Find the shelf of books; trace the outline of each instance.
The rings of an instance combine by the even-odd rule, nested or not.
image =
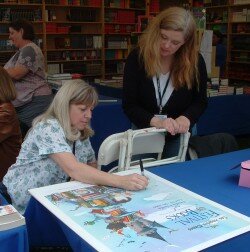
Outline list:
[[[229,30],[228,39],[229,43],[228,58],[229,78],[232,84],[238,85],[250,85],[250,75],[249,71],[250,61],[250,0],[233,0],[235,1],[230,0],[229,3],[230,4],[229,9],[230,20],[228,30]]]
[[[105,60],[105,78],[109,78],[112,76],[121,76],[123,73],[124,64],[130,50],[131,40],[131,34],[137,30],[138,17],[145,16],[146,10],[146,0],[136,1],[121,0],[119,1],[105,1],[104,10],[104,38],[105,46],[104,50]]]
[[[45,0],[45,11],[46,45],[48,72],[51,74],[60,72],[73,73],[79,73],[86,77],[86,79],[93,78],[97,75],[101,76],[102,72],[102,9],[102,4],[101,0],[80,1],[62,0]]]
[[[146,8],[148,0],[119,0],[115,1],[87,0],[0,0],[0,64],[3,65],[12,55],[15,49],[12,45],[8,37],[8,28],[9,22],[19,19],[26,19],[32,22],[34,26],[37,39],[37,43],[42,49],[45,57],[48,73],[53,74],[66,72],[69,73],[80,73],[90,81],[95,78],[100,78],[104,79],[113,76],[122,76],[124,64],[130,50],[131,38],[131,33],[137,31],[137,27],[138,17],[146,16]],[[152,7],[155,11],[157,7]]]
[[[37,36],[35,41],[43,50],[43,41],[44,37],[42,13],[42,0],[35,0],[19,1],[19,2],[11,0],[0,0],[0,65],[4,65],[10,58],[14,54],[15,50],[9,38],[9,32],[8,28],[9,22],[19,19],[26,19],[33,22],[35,31]],[[17,3],[22,3],[18,5]]]
[[[224,43],[227,49],[227,56],[225,77],[229,78],[229,85],[240,86],[250,86],[250,75],[248,70],[250,62],[250,0],[222,0],[218,1],[212,0],[206,0],[204,2],[206,9],[206,15],[207,19],[206,21],[207,29],[215,30],[219,30],[223,34],[224,38]]]

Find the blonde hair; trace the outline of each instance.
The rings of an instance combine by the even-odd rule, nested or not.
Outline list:
[[[173,86],[177,89],[186,85],[190,89],[193,84],[193,80],[198,80],[198,50],[196,30],[196,25],[193,17],[190,11],[180,7],[170,7],[159,13],[156,17],[152,19],[145,31],[140,38],[138,43],[140,51],[140,56],[143,60],[148,77],[152,77],[161,73],[160,42],[161,38],[160,29],[184,32],[183,33],[185,42],[176,52],[171,67],[171,77],[173,81]]]
[[[9,102],[13,100],[15,100],[16,96],[16,92],[15,87],[13,83],[11,78],[7,72],[4,68],[0,66],[0,103],[4,103]]]
[[[79,79],[75,80],[69,80],[59,89],[47,111],[35,119],[33,123],[34,127],[38,122],[45,121],[51,118],[55,118],[58,120],[64,131],[66,138],[71,141],[74,141],[78,139],[85,139],[93,135],[93,131],[89,125],[82,131],[74,130],[71,125],[70,119],[69,110],[71,104],[83,104],[87,106],[96,106],[98,102],[98,95],[94,87],[91,86],[82,80]]]

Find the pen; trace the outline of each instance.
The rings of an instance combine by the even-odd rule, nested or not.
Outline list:
[[[142,160],[140,158],[140,165],[141,175],[144,176],[144,169]]]

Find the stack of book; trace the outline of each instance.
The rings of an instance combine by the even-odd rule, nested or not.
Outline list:
[[[234,93],[234,87],[232,86],[221,85],[219,88],[219,92],[218,95],[233,95]]]
[[[69,80],[74,79],[80,79],[84,76],[82,74],[76,73],[71,73],[73,74],[67,73],[59,73],[57,74],[48,74],[47,79],[48,83],[50,84],[52,88],[57,89],[59,88]]]
[[[243,87],[236,87],[235,89],[235,93],[236,95],[240,95],[243,94]]]
[[[67,81],[72,79],[72,75],[69,73],[60,73],[56,74],[48,74],[47,79],[48,83],[50,84],[52,88],[57,89],[61,87],[66,81],[67,83]]]
[[[244,94],[248,94],[249,96],[250,92],[250,87],[245,86],[244,89]]]
[[[106,79],[102,80],[103,79],[97,79],[97,77],[94,81],[95,83],[106,86],[114,87],[119,88],[123,86],[123,77],[121,76],[114,76],[110,79]]]
[[[207,92],[207,96],[210,97],[218,96],[218,90],[208,89]]]
[[[220,82],[219,91],[218,95],[233,95],[234,93],[235,88],[232,86],[227,85],[229,84],[229,83],[228,79],[221,79]]]
[[[7,205],[3,206],[0,206],[0,231],[11,229],[11,228],[15,228],[20,226],[25,225],[25,218],[11,205]]]

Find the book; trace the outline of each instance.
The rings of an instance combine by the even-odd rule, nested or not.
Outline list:
[[[20,226],[25,225],[25,218],[11,205],[7,205],[3,206],[0,206],[0,231],[6,230]]]

